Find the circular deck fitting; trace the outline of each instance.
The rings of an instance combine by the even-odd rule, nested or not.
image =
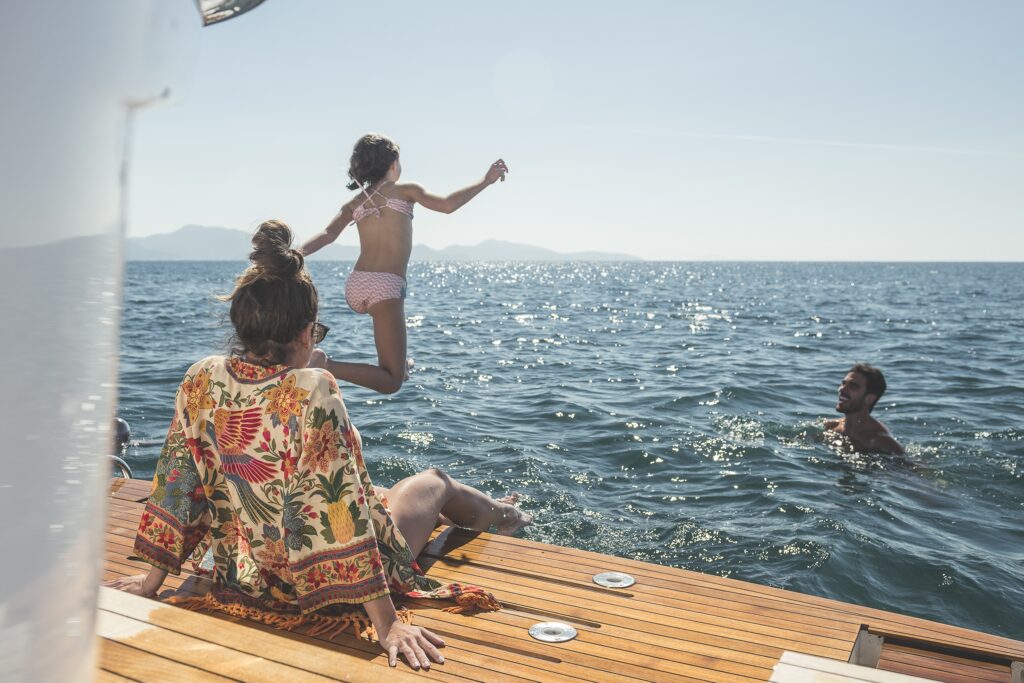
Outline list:
[[[568,624],[560,622],[540,622],[530,627],[529,633],[532,637],[540,641],[547,642],[563,642],[571,640],[575,638],[577,634],[577,630]]]
[[[600,586],[611,588],[623,588],[631,586],[635,583],[635,579],[631,576],[624,573],[611,571],[598,574],[593,577],[593,581]]]

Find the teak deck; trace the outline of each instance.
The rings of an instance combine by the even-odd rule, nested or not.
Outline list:
[[[281,631],[253,622],[187,610],[106,589],[101,590],[99,609],[100,681],[222,681],[431,680],[454,681],[657,681],[686,683],[767,681],[785,651],[848,662],[857,639],[860,655],[884,670],[952,683],[1008,683],[1019,679],[1024,643],[929,621],[725,578],[529,541],[451,529],[439,534],[420,558],[427,575],[481,585],[492,591],[506,607],[498,612],[466,616],[447,614],[433,601],[411,601],[415,622],[446,638],[445,663],[423,673],[402,667],[391,671],[378,645],[347,635],[326,639]],[[149,566],[129,558],[149,482],[116,479],[112,482],[105,542],[105,578],[141,573]],[[539,621],[564,621],[578,629],[578,638],[558,645],[535,641],[526,630]],[[162,597],[176,592],[203,593],[209,582],[185,573],[168,577]],[[637,582],[627,589],[605,589],[592,583],[593,574],[610,570],[628,572]]]

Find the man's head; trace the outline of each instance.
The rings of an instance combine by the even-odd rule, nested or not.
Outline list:
[[[864,411],[870,413],[886,390],[886,383],[882,371],[868,364],[859,363],[852,367],[843,379],[839,387],[839,397],[836,407],[837,411],[846,414]]]

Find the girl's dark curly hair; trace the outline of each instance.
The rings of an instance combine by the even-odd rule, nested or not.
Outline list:
[[[289,345],[307,324],[316,321],[318,310],[318,293],[304,264],[303,254],[292,248],[292,232],[286,224],[277,220],[268,220],[261,224],[252,237],[253,251],[249,254],[250,266],[236,279],[234,291],[223,299],[230,302],[230,318],[235,330],[232,352],[238,355],[248,353],[271,364],[284,363]]]
[[[356,190],[377,183],[384,178],[390,167],[399,158],[399,146],[388,137],[378,134],[369,133],[361,137],[354,146],[350,161],[349,176],[353,181],[346,186],[351,190]]]

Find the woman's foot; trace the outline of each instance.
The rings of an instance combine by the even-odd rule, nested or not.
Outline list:
[[[503,504],[503,514],[501,523],[496,526],[496,533],[503,535],[512,535],[533,522],[532,515],[514,506],[521,496],[517,493],[512,493],[510,495],[497,500],[497,502]]]

